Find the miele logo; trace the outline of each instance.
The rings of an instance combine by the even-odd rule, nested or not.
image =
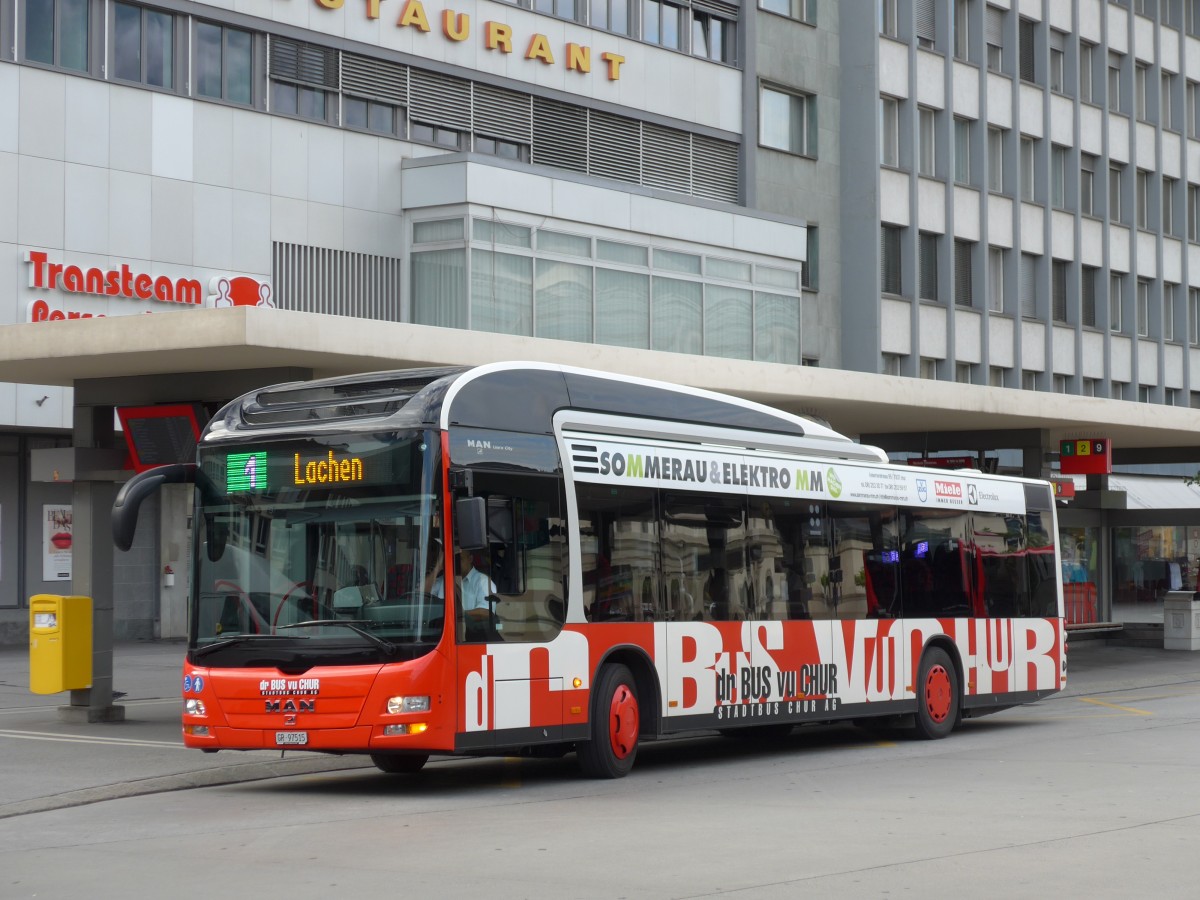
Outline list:
[[[951,482],[934,480],[936,497],[957,499],[961,500],[963,496],[962,484],[955,482]]]

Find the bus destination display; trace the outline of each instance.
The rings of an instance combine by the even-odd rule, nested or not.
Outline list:
[[[331,448],[327,445],[291,445],[224,453],[215,461],[223,471],[226,489],[229,494],[317,488],[336,490],[369,485],[392,484],[407,472],[410,446],[406,444],[392,447],[374,447],[364,452],[343,446]]]

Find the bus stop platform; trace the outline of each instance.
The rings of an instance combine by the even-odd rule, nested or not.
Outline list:
[[[333,756],[269,750],[208,754],[182,747],[180,715],[184,643],[172,641],[118,643],[114,649],[113,671],[115,702],[125,708],[124,722],[86,724],[61,721],[56,708],[68,702],[69,694],[43,695],[31,694],[28,647],[0,647],[0,752],[6,764],[0,768],[0,818],[130,796],[345,769],[372,767],[366,756]],[[1133,689],[1200,681],[1200,655],[1191,652],[1110,645],[1100,641],[1079,641],[1068,644],[1068,688],[1058,697],[1096,696]]]

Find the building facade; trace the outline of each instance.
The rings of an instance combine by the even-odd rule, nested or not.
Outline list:
[[[810,366],[1191,406],[1200,388],[1200,24],[1194,2],[1077,0],[757,0],[271,0],[0,0],[0,323],[35,322],[100,315],[185,314],[198,307],[248,304],[487,332],[501,343],[511,335],[793,366]],[[69,389],[8,385],[0,399],[0,640],[23,640],[28,595],[66,591],[50,525],[69,502],[68,486],[31,480],[30,450],[69,443],[73,409]],[[180,635],[177,601],[159,574],[187,560],[174,496],[118,568],[117,637]]]

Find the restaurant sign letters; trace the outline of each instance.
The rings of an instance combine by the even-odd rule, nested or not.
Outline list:
[[[39,294],[28,301],[27,322],[40,322],[105,316],[111,308],[106,304],[96,304],[96,300],[128,301],[131,306],[128,312],[155,312],[184,307],[274,306],[270,281],[254,277],[214,274],[209,277],[206,290],[199,278],[174,276],[143,271],[124,262],[101,266],[85,266],[52,259],[46,251],[25,251],[24,258],[29,268],[28,287]],[[62,297],[61,304],[45,295],[53,291]],[[139,311],[134,305],[147,305]]]

